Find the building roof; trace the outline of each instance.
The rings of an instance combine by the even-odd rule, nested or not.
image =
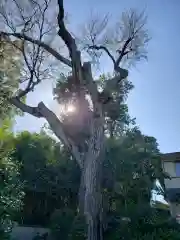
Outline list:
[[[161,156],[162,160],[162,161],[171,162],[176,161],[180,161],[180,152],[172,152],[170,153],[166,153],[161,155],[162,157]]]

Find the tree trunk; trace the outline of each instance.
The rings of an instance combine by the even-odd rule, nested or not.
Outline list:
[[[89,221],[88,226],[88,240],[99,240],[99,239],[98,235],[99,236],[98,221],[97,219],[91,219],[93,220]]]
[[[99,139],[95,139],[101,141],[100,147],[97,152],[96,145],[92,145],[91,151],[88,152],[84,162],[84,166],[82,170],[81,177],[81,181],[79,195],[80,210],[83,211],[86,221],[88,228],[88,236],[87,240],[102,240],[102,233],[101,222],[100,218],[102,207],[101,181],[102,161],[103,163],[104,155],[104,132],[103,135],[99,136]]]
[[[93,159],[93,157],[90,159],[86,159],[87,161],[87,165],[84,170],[85,171],[84,182],[85,189],[84,194],[84,213],[88,227],[88,240],[100,240],[100,222],[101,200],[101,181],[100,170],[101,172],[100,165],[101,159]]]

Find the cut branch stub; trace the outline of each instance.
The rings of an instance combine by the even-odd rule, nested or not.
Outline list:
[[[84,62],[83,67],[83,77],[86,85],[88,89],[89,93],[91,96],[94,107],[95,108],[97,107],[98,97],[98,92],[96,83],[93,80],[93,79],[91,67],[91,63],[89,62]]]

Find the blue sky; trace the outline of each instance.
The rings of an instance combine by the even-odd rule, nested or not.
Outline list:
[[[64,0],[66,10],[70,15],[70,22],[77,27],[85,21],[91,10],[96,10],[100,15],[108,12],[112,15],[113,19],[118,19],[123,11],[133,7],[138,10],[142,10],[146,9],[146,13],[148,16],[148,28],[152,39],[149,44],[148,62],[141,63],[135,68],[130,71],[129,79],[134,83],[135,88],[131,93],[128,100],[130,115],[137,118],[137,123],[145,134],[151,135],[157,138],[161,152],[180,151],[180,145],[180,81],[179,77],[180,73],[180,63],[179,59],[180,47],[180,0],[126,0],[122,1],[118,0],[105,1],[101,0]],[[37,88],[35,92],[30,94],[27,101],[33,106],[43,99],[50,107],[52,104],[52,96],[51,91],[53,83],[45,82]],[[15,127],[16,131],[23,130],[38,131],[44,122],[26,114],[24,118],[17,118],[17,123]],[[107,62],[103,68],[109,68]]]

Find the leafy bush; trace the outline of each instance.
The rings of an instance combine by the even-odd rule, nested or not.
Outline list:
[[[53,237],[58,240],[61,239],[65,240],[69,238],[68,237],[74,218],[74,213],[71,209],[67,208],[63,208],[65,209],[56,209],[53,213],[51,217],[50,223],[50,227],[52,232]]]
[[[79,214],[74,218],[74,219],[73,223],[69,236],[68,240],[83,240],[87,239],[87,227],[86,222],[84,216],[83,216]]]
[[[0,168],[0,239],[2,240],[7,239],[8,235],[8,234],[11,230],[15,218],[17,213],[20,209],[22,205],[22,199],[24,195],[23,191],[22,190],[23,186],[19,179],[19,169],[18,164],[12,162],[9,156],[8,154],[7,156],[2,159],[1,157]]]

